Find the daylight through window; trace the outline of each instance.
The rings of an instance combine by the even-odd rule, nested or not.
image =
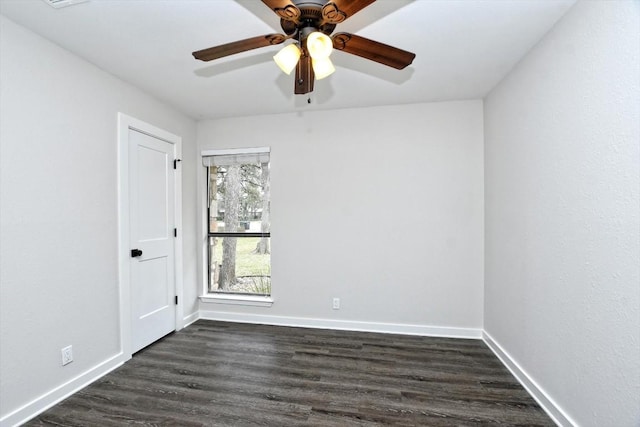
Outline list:
[[[208,198],[208,292],[213,293],[222,293],[269,296],[271,291],[270,234],[270,189],[269,152],[258,153],[244,153],[203,157],[203,163],[207,166]]]

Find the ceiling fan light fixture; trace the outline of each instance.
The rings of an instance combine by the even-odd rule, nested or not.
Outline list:
[[[295,44],[290,44],[281,49],[273,58],[275,62],[279,67],[282,71],[289,75],[295,69],[301,55],[301,52],[298,46],[294,43]]]
[[[330,37],[321,32],[315,31],[308,35],[306,42],[306,46],[310,56],[314,59],[320,59],[329,57],[333,49],[333,43]]]
[[[192,52],[193,58],[203,61],[210,61],[259,48],[280,45],[291,39],[293,44],[285,47],[273,57],[276,63],[288,75],[295,69],[294,94],[300,95],[312,92],[315,80],[325,78],[336,70],[329,58],[334,48],[401,71],[413,62],[416,54],[346,32],[333,33],[337,25],[376,1],[374,0],[262,0],[279,18],[283,34],[272,33],[240,40]],[[48,2],[61,1],[87,1],[85,0],[43,0]]]
[[[330,59],[328,57],[324,58],[319,58],[321,59],[312,58],[312,66],[314,71],[315,77],[318,80],[324,79],[335,72],[335,68]]]

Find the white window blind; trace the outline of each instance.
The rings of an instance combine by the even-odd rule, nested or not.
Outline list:
[[[259,148],[261,149],[231,150],[217,150],[207,151],[202,153],[203,164],[205,167],[218,166],[228,166],[246,164],[266,163],[269,162],[269,148]]]

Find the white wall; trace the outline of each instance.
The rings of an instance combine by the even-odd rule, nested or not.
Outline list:
[[[235,313],[234,319],[266,320],[258,316],[282,316],[297,319],[335,320],[337,325],[355,326],[354,322],[480,329],[482,325],[483,290],[483,150],[482,101],[439,103],[237,118],[198,122],[198,141],[201,149],[271,146],[272,273],[274,305],[270,308],[201,303],[201,311],[216,311],[223,319]],[[341,297],[341,310],[332,310],[331,297]]]
[[[636,426],[640,424],[640,226],[639,214],[640,130],[639,2],[579,2],[485,100],[486,242],[485,329],[569,417],[582,426]]]
[[[13,411],[94,368],[119,353],[119,332],[117,264],[117,112],[123,112],[183,137],[184,258],[185,262],[186,315],[196,310],[195,227],[196,220],[195,181],[195,122],[128,85],[6,19],[0,16],[0,79],[2,84],[0,96],[0,232],[0,342],[0,418],[5,418]],[[71,344],[74,350],[74,362],[62,368],[59,349]]]

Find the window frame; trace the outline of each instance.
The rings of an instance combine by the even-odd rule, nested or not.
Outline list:
[[[210,227],[210,202],[209,198],[210,172],[210,167],[205,165],[205,158],[213,156],[236,155],[247,155],[265,153],[269,154],[269,164],[271,164],[270,147],[257,147],[255,148],[225,149],[223,150],[203,150],[201,153],[201,159],[205,174],[205,184],[203,187],[203,196],[204,208],[202,211],[204,216],[203,227],[203,276],[203,292],[200,297],[200,301],[224,304],[243,305],[269,307],[273,304],[273,289],[272,287],[270,295],[263,295],[244,293],[217,292],[209,291],[210,258],[209,249],[209,239],[212,237],[240,237],[249,238],[253,237],[264,238],[271,238],[271,232],[211,232]]]

